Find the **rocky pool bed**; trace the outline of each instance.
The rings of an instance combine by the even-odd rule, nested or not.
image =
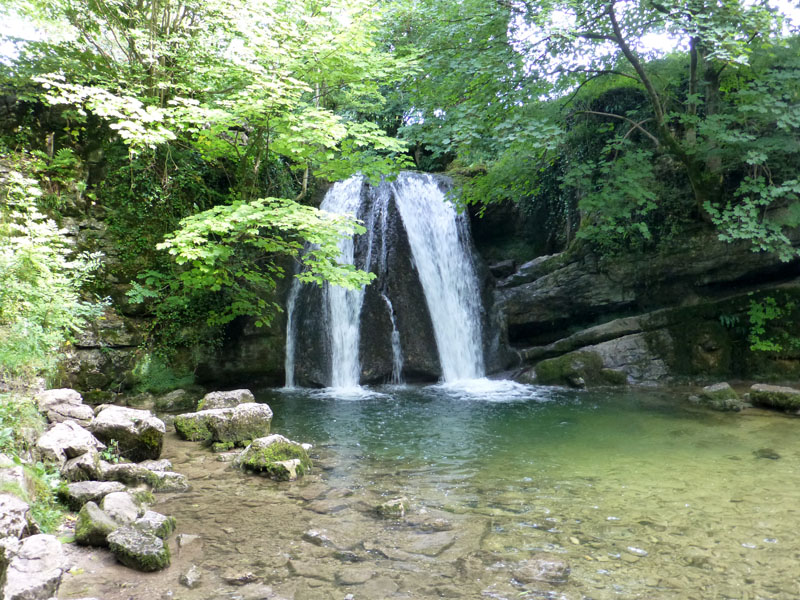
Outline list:
[[[328,390],[264,390],[255,397],[273,409],[272,431],[312,445],[313,470],[296,481],[278,482],[243,472],[199,442],[182,441],[173,433],[166,434],[162,454],[190,482],[190,491],[157,493],[152,510],[176,518],[176,534],[169,538],[172,566],[156,573],[140,573],[123,567],[105,550],[67,546],[72,570],[63,576],[58,598],[95,597],[105,599],[306,599],[563,598],[571,600],[625,598],[797,598],[800,585],[791,574],[800,548],[796,532],[800,522],[799,439],[795,417],[754,408],[735,413],[712,412],[685,401],[683,392],[638,390],[577,392],[530,386],[491,384],[483,387],[390,387],[339,393]]]

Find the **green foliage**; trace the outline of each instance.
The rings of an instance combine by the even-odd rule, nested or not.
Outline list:
[[[118,464],[124,460],[120,452],[118,440],[112,438],[106,445],[105,449],[100,451],[100,458],[103,460],[113,464]]]
[[[179,372],[169,364],[163,355],[165,350],[170,347],[163,343],[161,355],[150,352],[144,354],[142,358],[138,360],[133,370],[133,376],[135,380],[133,387],[135,391],[162,394],[177,389],[184,388],[194,383],[194,374],[190,372]]]
[[[793,299],[788,296],[778,299],[772,296],[767,296],[759,299],[751,299],[748,312],[749,322],[748,340],[752,351],[777,353],[792,351],[800,351],[800,336],[790,330],[793,323],[795,327],[800,320],[800,305]]]
[[[16,379],[26,379],[47,374],[56,364],[61,350],[89,319],[102,313],[102,303],[85,301],[81,296],[81,289],[98,266],[99,254],[77,254],[64,239],[64,233],[54,222],[39,211],[37,201],[43,193],[36,181],[25,177],[20,172],[11,170],[0,187],[4,200],[0,213],[0,380],[7,384]]]

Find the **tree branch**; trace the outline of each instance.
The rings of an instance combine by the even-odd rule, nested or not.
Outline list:
[[[578,111],[573,114],[590,114],[609,117],[619,119],[631,124],[633,129],[638,129],[653,141],[656,147],[660,147],[660,142],[658,138],[643,128],[641,125],[646,122],[652,120],[652,117],[640,122],[637,122],[627,117],[620,115],[597,111],[585,110],[583,111]]]

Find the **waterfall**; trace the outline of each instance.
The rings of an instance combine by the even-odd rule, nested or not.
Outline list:
[[[369,289],[350,290],[326,284],[321,289],[293,282],[287,298],[286,387],[293,387],[296,381],[339,388],[354,388],[364,381],[400,383],[404,378],[421,379],[439,377],[447,383],[484,377],[481,298],[470,247],[467,216],[458,212],[440,188],[437,179],[428,175],[404,173],[395,182],[369,186],[360,175],[334,185],[326,195],[320,208],[331,213],[352,215],[363,220],[367,233],[339,241],[340,262],[373,272],[377,277]],[[368,337],[361,339],[362,327]]]
[[[387,295],[382,293],[381,296],[384,300],[387,306],[392,328],[391,336],[392,358],[392,371],[390,383],[397,385],[403,382],[402,374],[403,364],[402,348],[400,342],[400,337],[395,318],[392,304]]]
[[[292,282],[287,302],[287,326],[286,341],[285,364],[285,388],[295,388],[294,370],[295,352],[295,318],[294,320],[295,307],[300,290],[301,282],[295,277]]]
[[[405,173],[400,175],[393,185],[398,209],[408,236],[414,261],[417,268],[431,318],[445,382],[484,377],[480,313],[481,308],[479,288],[468,244],[468,234],[464,215],[459,215],[431,176]]]
[[[360,314],[364,296],[364,288],[353,290],[326,284],[325,291],[327,320],[331,346],[331,360],[332,364],[330,386],[336,388],[358,387],[360,376],[359,351],[360,321]],[[327,193],[320,208],[330,213],[357,215],[361,200],[362,177],[355,176],[343,182],[336,183]],[[339,259],[340,264],[355,264],[355,245],[353,237],[343,237],[338,244],[341,253]]]

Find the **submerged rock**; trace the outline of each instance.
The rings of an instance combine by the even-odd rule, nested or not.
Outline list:
[[[410,507],[410,503],[406,497],[401,497],[399,498],[391,499],[377,506],[376,510],[379,515],[386,518],[400,518],[404,517]]]
[[[198,405],[198,411],[209,409],[232,408],[245,403],[255,403],[255,398],[250,390],[244,389],[236,389],[238,390],[212,392],[205,395]]]
[[[202,573],[196,565],[191,565],[189,569],[180,575],[179,580],[180,584],[190,589],[193,589],[197,587],[201,584]]]
[[[546,557],[538,557],[529,559],[521,562],[513,569],[512,575],[518,582],[523,583],[543,582],[553,584],[566,582],[570,572],[570,568],[566,562],[558,559]]]
[[[751,387],[749,396],[751,401],[755,404],[772,408],[789,411],[795,411],[800,410],[800,390],[794,388],[764,384],[756,384]]]
[[[163,437],[166,431],[164,423],[149,411],[116,406],[108,406],[98,413],[91,427],[92,431],[97,438],[106,443],[116,439],[121,455],[134,462],[160,458],[163,441]]]
[[[258,473],[277,480],[284,481],[293,480],[304,475],[311,469],[312,464],[305,449],[299,444],[280,435],[274,434],[269,436],[255,439],[241,454],[235,463],[240,468]]]
[[[744,404],[734,389],[726,382],[722,382],[716,384],[704,387],[699,396],[699,402],[704,405],[715,410],[724,411],[742,411]]]
[[[61,544],[53,535],[38,534],[24,539],[19,544],[8,552],[10,556],[3,580],[2,593],[3,600],[45,600],[55,596],[63,573],[64,556]]]
[[[170,562],[170,551],[164,541],[153,533],[144,531],[132,525],[119,528],[108,536],[109,548],[119,562],[131,568],[145,572],[161,570],[169,566]]]
[[[78,543],[83,545],[98,546],[103,547],[108,545],[107,536],[120,527],[119,523],[107,513],[100,508],[95,502],[89,501],[79,511],[75,527],[75,538]]]

